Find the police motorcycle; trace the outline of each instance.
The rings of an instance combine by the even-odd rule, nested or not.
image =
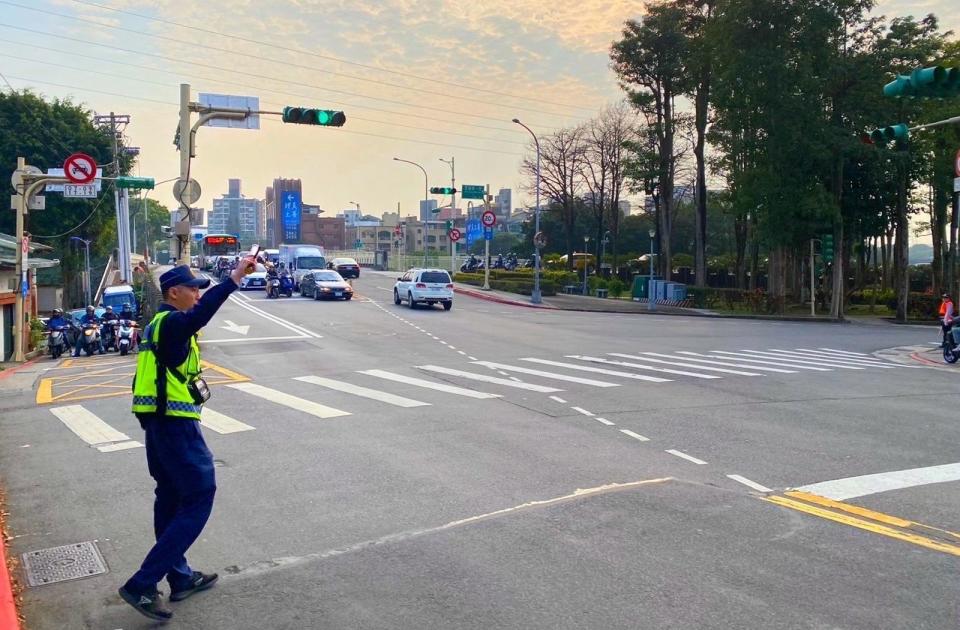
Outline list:
[[[480,259],[476,256],[471,254],[469,258],[460,266],[460,271],[468,273],[475,271],[478,267],[480,263]]]
[[[490,269],[503,269],[505,265],[504,264],[504,258],[502,254],[498,254],[497,258],[493,262]]]
[[[508,271],[513,271],[517,268],[518,264],[518,259],[515,253],[509,253],[506,258],[504,262],[504,269]]]
[[[138,326],[136,322],[128,319],[117,320],[118,328],[116,346],[121,356],[125,356],[136,347],[136,330]]]
[[[100,351],[100,340],[101,338],[100,325],[93,323],[84,324],[81,331],[82,336],[82,348],[87,356],[91,356],[96,352]]]

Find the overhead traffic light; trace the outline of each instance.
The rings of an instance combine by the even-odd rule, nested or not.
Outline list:
[[[883,95],[889,97],[905,97],[928,98],[953,97],[960,96],[960,67],[933,66],[932,67],[915,69],[908,75],[900,75],[883,87]]]
[[[453,229],[454,225],[454,224],[453,220],[446,220],[445,223],[445,230],[448,232]]]
[[[125,176],[120,176],[116,178],[115,183],[116,187],[120,189],[125,189],[138,190],[145,189],[152,190],[155,186],[155,182],[154,178]]]
[[[874,129],[870,134],[870,140],[876,144],[886,144],[893,141],[900,143],[906,142],[909,138],[909,128],[905,123],[900,123],[895,125]]]
[[[833,261],[834,255],[834,239],[833,234],[826,234],[821,237],[822,251],[822,257],[825,262],[829,263]]]
[[[293,107],[289,106],[284,108],[283,112],[282,121],[286,123],[339,127],[344,125],[346,121],[345,113],[340,111],[301,107]]]
[[[457,189],[450,187],[430,187],[430,193],[432,194],[451,195],[457,193]]]

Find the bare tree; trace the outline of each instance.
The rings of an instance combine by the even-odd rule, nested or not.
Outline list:
[[[604,221],[607,213],[608,199],[611,185],[610,146],[612,140],[606,118],[602,115],[588,122],[584,127],[584,158],[582,162],[583,180],[590,198],[586,205],[591,208],[596,228],[595,243],[596,258],[598,262],[595,272],[599,276],[604,235]]]
[[[580,127],[561,129],[541,139],[541,194],[560,208],[565,233],[568,269],[573,269],[574,229],[577,207],[577,198],[583,188],[582,165],[585,153],[584,138],[584,130]],[[522,169],[533,185],[527,185],[528,190],[536,185],[536,148],[531,146],[534,155],[525,157],[522,164]]]

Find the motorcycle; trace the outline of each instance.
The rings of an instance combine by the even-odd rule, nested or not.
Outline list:
[[[279,292],[287,297],[292,297],[294,290],[294,283],[292,278],[289,275],[285,274],[280,276]]]
[[[468,260],[467,260],[461,265],[460,270],[462,272],[469,273],[475,271],[480,263],[480,261],[475,255],[471,255]]]
[[[66,332],[67,328],[62,326],[48,331],[48,347],[51,357],[55,360],[59,358],[67,348]]]
[[[518,260],[516,255],[511,253],[506,258],[504,265],[504,269],[507,271],[513,271],[517,269],[518,265]]]
[[[83,327],[82,332],[83,338],[82,347],[87,356],[92,356],[95,352],[100,351],[100,326],[96,324],[88,324]]]
[[[137,323],[132,320],[119,320],[118,324],[119,328],[116,341],[117,348],[121,356],[125,356],[136,347],[136,335]]]
[[[117,338],[116,331],[117,319],[103,322],[101,330],[103,350],[108,352],[112,349],[117,349]]]
[[[268,277],[267,282],[267,298],[274,299],[278,298],[280,293],[280,279],[275,277]]]

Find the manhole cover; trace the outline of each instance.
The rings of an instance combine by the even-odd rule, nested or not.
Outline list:
[[[22,559],[29,585],[36,586],[82,578],[104,573],[108,570],[102,556],[94,542],[84,542],[23,553]]]

